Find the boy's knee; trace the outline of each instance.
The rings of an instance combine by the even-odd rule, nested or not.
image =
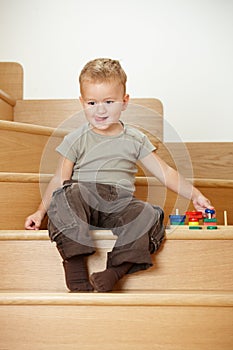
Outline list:
[[[157,216],[161,223],[163,223],[164,217],[164,212],[162,208],[158,206],[152,205],[152,207]]]
[[[158,222],[158,221],[162,223],[164,218],[164,213],[162,209],[158,206],[151,205],[150,203],[145,203],[145,205],[143,209],[143,215],[144,213],[147,217],[156,222]]]
[[[57,248],[63,260],[69,259],[77,255],[90,255],[96,252],[93,246],[87,246],[80,244],[80,243],[73,240],[63,234],[59,234],[56,238],[55,240]]]

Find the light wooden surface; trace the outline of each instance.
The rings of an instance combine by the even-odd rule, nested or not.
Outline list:
[[[23,68],[19,63],[15,62],[0,62],[0,89],[11,96],[15,100],[24,98],[23,97]]]
[[[14,246],[0,245],[1,285],[0,300],[0,324],[1,330],[0,347],[8,349],[52,349],[71,350],[78,347],[89,349],[136,349],[187,350],[211,349],[231,350],[233,343],[232,329],[233,323],[232,249],[232,227],[224,227],[218,232],[219,236],[224,235],[224,240],[211,240],[209,234],[202,240],[191,240],[190,233],[186,227],[177,227],[174,232],[167,231],[167,241],[160,252],[156,255],[154,268],[126,277],[121,287],[129,289],[125,291],[106,293],[86,293],[70,294],[65,290],[63,272],[60,259],[55,247],[43,238],[43,247],[39,241],[32,240],[34,246],[24,246],[20,243],[28,242],[26,236],[33,233],[22,231],[25,241],[13,240],[18,238],[12,236],[10,241]],[[105,243],[112,244],[113,240],[109,232],[104,232]],[[55,279],[60,286],[55,293],[50,293]],[[41,287],[45,289],[46,280],[49,285],[49,292],[39,292]],[[104,263],[103,248],[101,254],[96,256]],[[38,239],[47,232],[35,232]],[[28,288],[28,292],[23,292],[22,283]],[[183,238],[186,233],[190,236],[185,242]],[[7,256],[11,256],[11,264],[7,263]],[[7,235],[14,232],[5,232],[3,243]],[[97,240],[98,231],[93,233]],[[193,232],[194,237],[200,233]],[[181,239],[177,240],[179,233]]]
[[[33,183],[43,182],[48,183],[52,178],[53,174],[45,174],[21,172],[0,172],[0,182],[14,182]],[[195,178],[193,179],[186,179],[191,182],[192,182],[194,186],[200,187],[215,188],[233,188],[233,180],[214,179],[208,178],[210,179],[199,179]],[[148,176],[149,177],[136,176],[136,185],[144,187],[153,186],[161,186],[161,183],[156,178]]]
[[[64,130],[56,130],[52,128],[42,126],[32,125],[6,121],[0,121],[0,166],[1,172],[30,172],[37,173],[41,172],[48,173],[46,172],[53,173],[56,169],[58,158],[58,154],[55,150],[56,148],[61,142],[63,138],[68,132]]]
[[[154,266],[146,271],[142,271],[125,277],[117,284],[116,290],[128,290],[132,291],[143,290],[147,291],[172,290],[180,291],[185,290],[233,291],[233,256],[232,252],[233,246],[233,226],[227,226],[210,233],[206,228],[202,233],[190,231],[187,226],[173,230],[166,229],[166,239],[158,253],[152,255]],[[62,260],[54,244],[49,241],[47,231],[32,232],[28,231],[9,231],[0,231],[0,271],[1,275],[0,290],[14,292],[18,291],[25,292],[35,291],[39,292],[66,292]],[[105,270],[107,252],[111,250],[115,243],[115,239],[110,231],[90,231],[97,250],[95,254],[88,258],[89,273]],[[11,263],[7,264],[8,256],[11,256]]]
[[[59,136],[63,138],[69,131],[70,130],[58,129],[51,127],[37,125],[31,124],[26,124],[18,122],[12,121],[4,121],[0,120],[0,129],[11,132],[9,131],[15,131],[23,133],[25,138],[27,137],[26,134],[35,134],[39,136],[54,136],[54,134],[57,138]]]
[[[208,230],[205,226],[201,225],[203,230],[190,230],[188,225],[177,226],[172,224],[171,226],[166,227],[165,234],[165,239],[168,240],[229,240],[233,240],[233,226],[229,225],[226,226],[222,225],[218,225],[216,230]],[[48,234],[47,230],[8,230],[4,230],[0,229],[0,241],[8,240],[16,240],[18,241],[23,240],[27,241],[40,240],[49,240]],[[113,241],[117,238],[113,234],[111,230],[107,230],[91,230],[90,232],[92,239],[96,241],[101,240]]]
[[[13,107],[6,102],[4,100],[0,99],[0,120],[12,121],[13,119]]]
[[[233,159],[232,154],[233,146],[233,142],[197,142],[175,143],[168,143],[160,144],[157,153],[163,159],[170,165],[179,170],[182,175],[189,178],[191,173],[194,177],[207,179],[210,178],[226,179],[233,180]]]
[[[38,174],[33,174],[29,173],[25,175],[21,173],[0,173],[0,189],[1,193],[0,200],[0,213],[1,211],[0,224],[2,229],[24,229],[24,220],[29,214],[36,210],[41,200],[41,193],[43,193],[47,185],[47,182],[50,176],[45,174],[40,176],[40,183],[38,183]],[[167,225],[170,214],[175,213],[175,209],[178,208],[182,214],[187,210],[193,210],[193,207],[189,201],[160,185],[150,186],[149,187],[137,184],[136,187],[136,197],[154,204],[156,204],[164,208],[165,214],[165,222]],[[223,213],[226,209],[228,213],[228,221],[229,225],[233,225],[233,208],[232,204],[233,192],[233,188],[214,188],[205,188],[199,187],[202,192],[208,197],[215,206],[217,212],[218,224],[223,225]],[[12,212],[12,208],[18,208],[14,211],[14,215]],[[12,215],[14,216],[14,220],[12,220]]]
[[[54,136],[54,137],[32,133],[25,134],[24,132],[14,131],[9,132],[0,128],[0,166],[1,172],[5,172],[11,173],[12,171],[16,172],[33,173],[40,173],[41,167],[41,161],[43,158],[43,152],[46,148],[46,161],[43,162],[43,172],[55,172],[58,159],[58,154],[55,150],[56,146],[61,142],[62,138]],[[3,178],[3,174],[1,173],[0,177]]]
[[[191,306],[233,307],[233,292],[229,291],[176,291],[163,290],[154,292],[142,291],[135,291],[131,292],[127,291],[123,292],[97,293],[22,293],[0,292],[0,305],[60,305],[64,306],[69,305],[78,306],[76,305],[121,306]]]
[[[24,223],[25,219],[29,214],[33,212],[38,208],[38,204],[41,200],[40,188],[38,187],[38,183],[30,183],[0,182],[0,194],[1,192],[0,201],[0,210],[1,214],[0,219],[0,227],[3,229],[8,229],[12,228],[15,229],[24,228]]]
[[[207,178],[204,179],[200,178],[187,178],[188,181],[192,182],[193,185],[197,187],[216,188],[233,188],[233,179],[227,179]],[[162,184],[154,177],[148,176],[147,176],[141,176],[136,178],[136,182],[138,186],[158,186]]]
[[[14,107],[16,103],[16,99],[11,96],[7,93],[1,89],[0,90],[0,99],[5,101],[5,102],[13,107]]]
[[[71,350],[75,349],[132,350],[152,349],[169,350],[232,350],[233,340],[232,327],[233,307],[186,306],[95,306],[81,305],[61,306],[33,305],[29,306],[7,305],[1,307],[0,322],[2,335],[0,342],[1,349],[34,350]]]

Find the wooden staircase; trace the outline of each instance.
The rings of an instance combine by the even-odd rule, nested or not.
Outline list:
[[[213,350],[233,350],[233,226],[222,226],[223,218],[219,215],[223,210],[228,209],[228,224],[233,224],[232,198],[233,194],[232,167],[232,157],[228,143],[209,144],[205,143],[186,143],[192,161],[196,185],[217,205],[219,229],[212,231],[206,230],[192,231],[186,226],[167,228],[165,241],[157,254],[153,256],[153,268],[124,277],[111,293],[69,293],[65,284],[62,262],[54,244],[49,241],[45,221],[41,231],[23,231],[24,218],[36,209],[41,198],[41,194],[55,168],[56,160],[54,149],[67,131],[56,127],[81,109],[77,100],[57,100],[29,101],[23,100],[22,66],[12,63],[0,63],[0,96],[0,194],[0,350],[75,350],[81,348],[85,350]],[[185,201],[181,202],[172,192],[164,192],[164,188],[151,179],[151,189],[148,194],[147,180],[139,171],[137,182],[137,196],[152,203],[159,202],[165,209],[165,223],[178,202],[180,211],[191,206]],[[134,99],[134,104],[143,106],[143,118],[138,114],[138,124],[162,138],[163,130],[161,117],[163,110],[161,102],[155,99]],[[110,231],[90,231],[98,251],[88,259],[89,273],[105,269],[106,253],[113,248],[115,238]],[[174,153],[179,163],[184,158],[183,149],[180,144],[160,145],[158,153],[172,166]],[[129,121],[135,121],[135,110],[132,105],[128,115]],[[185,159],[182,164],[182,172],[187,178],[189,170]],[[151,109],[160,114],[155,123],[151,115]],[[41,165],[45,147],[49,149],[45,162]],[[145,117],[145,108],[150,109]],[[214,173],[214,179],[209,177]]]
[[[65,284],[62,264],[55,247],[48,239],[47,231],[28,232],[28,231],[7,230],[0,231],[0,260],[1,268],[0,317],[1,331],[0,348],[13,349],[75,349],[81,347],[85,349],[157,349],[176,350],[191,349],[199,350],[206,349],[232,350],[233,338],[232,330],[233,322],[233,257],[232,253],[233,243],[233,231],[231,227],[221,227],[213,233],[204,229],[200,232],[192,232],[187,226],[174,229],[167,229],[165,242],[158,253],[154,256],[154,265],[151,269],[127,276],[120,281],[112,293],[68,293]],[[102,270],[105,266],[106,253],[114,246],[115,238],[110,231],[91,231],[92,237],[96,243],[97,253],[89,258],[89,272]]]
[[[176,350],[223,349],[232,350],[232,307],[229,306],[227,293],[187,292],[163,292],[146,292],[99,294],[81,294],[77,295],[49,294],[3,295],[4,304],[1,308],[1,333],[5,335],[1,340],[1,349],[8,349],[27,350],[32,349],[36,350],[51,349],[57,350],[72,349],[103,349],[124,350],[159,349]]]

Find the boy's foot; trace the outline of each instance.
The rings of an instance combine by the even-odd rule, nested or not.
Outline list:
[[[94,290],[94,289],[90,282],[89,281],[87,282],[83,282],[78,284],[78,286],[76,285],[77,286],[73,289],[70,289],[70,293],[88,292],[93,292]]]
[[[99,292],[107,292],[112,291],[115,285],[128,271],[132,265],[132,263],[123,263],[123,264],[117,267],[112,267],[103,271],[94,273],[90,276],[90,280],[95,290]]]
[[[116,274],[113,270],[109,269],[108,269],[101,272],[94,273],[90,276],[90,280],[95,290],[99,292],[105,292],[112,291],[113,288],[116,283],[117,283],[118,279]]]
[[[88,275],[85,258],[83,255],[78,255],[63,261],[64,271],[65,269],[65,274],[66,284],[69,290],[74,293],[77,292],[88,292],[93,291],[93,287],[89,281]]]

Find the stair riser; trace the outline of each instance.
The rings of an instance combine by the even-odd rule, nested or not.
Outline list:
[[[233,282],[232,278],[233,272],[233,240],[166,240],[159,252],[153,256],[154,266],[148,270],[140,272],[127,276],[118,283],[116,289],[131,290],[206,290],[233,290]],[[1,271],[0,290],[41,291],[65,291],[66,287],[64,281],[64,276],[62,262],[61,258],[54,244],[47,240],[33,241],[12,241],[2,240],[0,246],[0,261]],[[98,271],[105,269],[106,254],[114,244],[114,240],[97,241],[99,247],[106,247],[104,248],[98,248],[96,253],[88,258],[89,266],[89,272]]]
[[[24,229],[25,218],[37,209],[41,199],[41,192],[43,192],[47,185],[47,183],[42,184],[26,182],[0,182],[0,191],[1,195],[0,202],[0,210],[1,214],[0,221],[0,229],[3,230],[15,229],[16,230]],[[136,197],[145,201],[161,206],[165,212],[165,223],[168,224],[169,214],[174,213],[177,207],[181,213],[186,211],[187,209],[194,210],[186,199],[179,197],[171,191],[166,191],[163,186],[150,186],[149,193],[147,186],[137,186],[136,191]],[[218,215],[218,225],[223,225],[223,211],[227,209],[228,215],[228,225],[233,224],[233,209],[232,205],[233,189],[229,188],[219,188],[214,191],[215,198],[213,202],[216,203],[216,208]],[[213,195],[213,189],[209,188],[200,188],[206,196],[211,199]],[[14,220],[12,220],[12,211],[14,207]],[[46,229],[46,221],[42,227],[42,229]]]
[[[44,166],[43,169],[44,173],[52,173],[56,168],[56,164],[58,157],[55,151],[56,146],[62,141],[62,137],[54,137],[43,135],[27,132],[4,130],[2,130],[0,124],[0,153],[1,157],[0,163],[2,172],[17,172],[34,173],[38,173],[41,171],[40,164],[43,153],[47,148],[48,151],[46,152],[47,158],[47,163],[44,162]],[[11,160],[14,159],[14,162]]]
[[[233,313],[233,308],[227,307],[200,307],[128,306],[51,306],[20,306],[11,305],[0,307],[0,318],[1,334],[0,349],[35,350],[67,350],[73,349],[132,350],[152,349],[169,350],[195,350],[199,349],[212,350],[231,350],[233,345],[232,323]]]

